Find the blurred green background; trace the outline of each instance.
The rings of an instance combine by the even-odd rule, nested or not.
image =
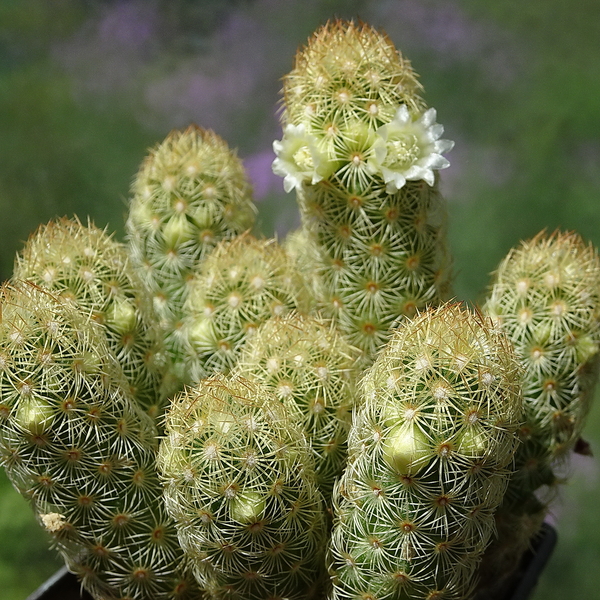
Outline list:
[[[294,198],[283,193],[281,181],[271,174],[272,140],[280,137],[277,113],[281,77],[291,68],[294,52],[320,24],[333,17],[359,18],[385,30],[421,76],[428,103],[436,108],[447,137],[457,142],[448,157],[453,165],[442,174],[443,190],[449,205],[449,236],[455,264],[455,293],[461,299],[476,301],[487,284],[488,275],[511,246],[545,228],[573,229],[600,246],[600,2],[596,0],[497,0],[485,3],[479,0],[110,0],[0,0],[0,210],[0,278],[10,277],[15,252],[38,225],[60,215],[88,216],[122,238],[129,185],[148,147],[159,142],[170,129],[194,122],[213,129],[239,150],[253,180],[264,234],[282,233],[299,223]],[[539,585],[534,599],[597,598],[600,581],[600,526],[596,499],[600,494],[600,472],[596,458],[576,457],[570,468],[571,478],[552,509],[559,534],[559,545]],[[0,474],[0,589],[5,600],[22,600],[60,566],[24,502]],[[600,455],[600,401],[592,412],[585,434]]]

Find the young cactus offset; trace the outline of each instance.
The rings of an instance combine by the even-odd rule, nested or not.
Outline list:
[[[317,246],[314,268],[321,280],[320,308],[335,318],[351,342],[371,357],[386,340],[391,326],[400,316],[410,316],[426,305],[438,303],[449,294],[449,262],[445,234],[445,209],[434,172],[450,164],[440,154],[452,148],[452,142],[440,139],[443,129],[436,121],[436,110],[427,108],[420,95],[421,88],[409,63],[400,55],[388,38],[367,25],[338,21],[322,26],[296,56],[294,68],[284,79],[283,140],[273,143],[277,157],[272,169],[284,178],[285,191],[296,189],[303,225],[311,242]]]
[[[16,258],[13,280],[28,280],[78,305],[96,321],[104,326],[110,349],[117,358],[126,377],[133,395],[142,407],[155,419],[161,414],[169,391],[163,385],[164,356],[151,300],[129,259],[125,246],[91,223],[85,226],[76,218],[70,219],[63,218],[41,226],[28,240],[23,250]]]
[[[295,312],[283,317],[270,319],[260,326],[255,334],[244,347],[236,368],[236,372],[261,383],[283,402],[290,415],[306,432],[315,456],[315,467],[319,489],[329,504],[334,483],[341,474],[346,462],[347,437],[356,398],[356,387],[358,350],[349,345],[331,322],[322,318],[305,316]]]
[[[511,341],[524,368],[524,419],[519,431],[521,441],[515,457],[516,471],[509,484],[505,500],[497,515],[499,538],[486,552],[482,572],[482,587],[488,588],[482,597],[490,597],[490,589],[498,587],[498,582],[515,568],[546,515],[547,507],[543,502],[542,487],[556,484],[555,467],[566,459],[580,437],[596,384],[600,355],[600,259],[596,250],[574,233],[542,233],[511,250],[497,270],[483,311],[497,321]]]
[[[185,563],[172,522],[165,512],[155,466],[157,446],[156,430],[152,421],[130,398],[121,370],[108,345],[104,331],[87,312],[29,283],[17,283],[4,286],[0,292],[2,315],[0,326],[0,456],[11,482],[30,504],[40,523],[51,535],[52,543],[84,586],[96,600],[154,600],[197,599],[201,594]]]
[[[282,247],[273,239],[257,239],[247,233],[233,240],[221,242],[207,258],[190,284],[189,294],[185,307],[184,331],[188,344],[187,369],[193,382],[197,381],[215,372],[228,372],[234,365],[239,356],[243,343],[252,336],[259,325],[274,316],[282,316],[294,309],[306,311],[312,302],[312,296],[304,279]]]
[[[335,599],[462,600],[470,597],[474,583],[476,567],[494,529],[493,512],[501,501],[509,476],[509,467],[517,442],[515,432],[521,417],[520,368],[506,338],[490,321],[457,305],[447,305],[421,313],[397,329],[363,379],[361,403],[350,431],[348,465],[333,496],[336,502],[331,554]]]
[[[316,487],[312,456],[302,431],[291,422],[283,405],[264,388],[241,378],[227,378],[220,374],[201,382],[175,399],[166,419],[167,435],[161,444],[158,465],[165,483],[166,508],[177,523],[180,543],[194,564],[197,580],[212,598],[239,600],[303,600],[317,597],[323,583],[324,565],[325,526],[321,495]]]
[[[160,144],[153,149],[142,164],[132,187],[132,197],[126,226],[129,246],[133,261],[139,268],[145,283],[153,294],[155,306],[167,340],[166,345],[172,360],[173,376],[180,381],[186,382],[186,376],[179,368],[184,351],[180,335],[183,307],[187,298],[189,281],[199,265],[220,240],[235,237],[253,226],[256,210],[251,198],[251,189],[241,161],[220,137],[211,131],[193,125],[183,131],[175,130]]]

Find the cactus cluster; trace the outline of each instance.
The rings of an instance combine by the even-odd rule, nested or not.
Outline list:
[[[0,290],[0,459],[16,489],[27,499],[58,552],[96,600],[460,600],[501,598],[502,587],[548,510],[540,492],[557,484],[556,468],[577,448],[593,394],[600,357],[600,258],[576,233],[541,234],[515,248],[500,265],[481,310],[450,303],[450,265],[438,171],[449,165],[442,154],[451,149],[410,65],[386,36],[365,24],[336,21],[321,27],[296,56],[294,67],[284,79],[281,141],[275,141],[273,170],[284,177],[283,189],[296,192],[303,225],[283,243],[251,235],[255,209],[241,161],[215,133],[194,126],[171,134],[147,155],[132,186],[125,245],[91,224],[64,218],[39,228],[16,259],[13,279]]]

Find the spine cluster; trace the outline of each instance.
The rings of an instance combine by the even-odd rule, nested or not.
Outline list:
[[[363,380],[361,401],[350,432],[348,466],[336,488],[334,529],[331,544],[331,564],[335,599],[380,598],[438,598],[462,600],[472,593],[476,568],[494,527],[493,513],[501,501],[510,473],[508,468],[517,443],[515,432],[521,417],[520,368],[506,339],[489,321],[454,305],[448,305],[423,313],[397,330]]]
[[[203,381],[175,399],[166,419],[167,435],[160,446],[159,466],[165,485],[166,507],[177,524],[180,543],[191,558],[197,580],[211,598],[245,600],[301,600],[318,597],[323,581],[325,530],[321,493],[317,489],[311,453],[301,430],[291,423],[282,404],[263,387],[241,378],[229,378],[219,375]]]
[[[284,78],[283,140],[273,143],[277,156],[272,169],[283,177],[286,191],[296,190],[306,237],[317,247],[313,269],[321,279],[318,306],[337,321],[348,338],[371,358],[383,344],[394,322],[444,298],[449,291],[449,261],[445,236],[445,209],[434,172],[450,164],[440,154],[453,146],[451,142],[439,139],[443,129],[420,96],[421,87],[410,65],[384,36],[368,26],[335,21],[318,30],[296,57],[294,69]]]

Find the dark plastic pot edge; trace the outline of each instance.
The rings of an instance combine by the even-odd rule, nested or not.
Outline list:
[[[524,568],[523,574],[513,592],[510,596],[510,600],[526,600],[530,597],[538,582],[539,578],[551,556],[557,542],[557,533],[554,527],[548,523],[544,522],[539,533],[533,543],[533,549],[528,552],[524,560],[527,564],[526,570]]]
[[[28,596],[26,600],[92,600],[92,598],[86,591],[81,589],[81,586],[76,577],[68,571],[66,567],[62,567],[38,588]]]

